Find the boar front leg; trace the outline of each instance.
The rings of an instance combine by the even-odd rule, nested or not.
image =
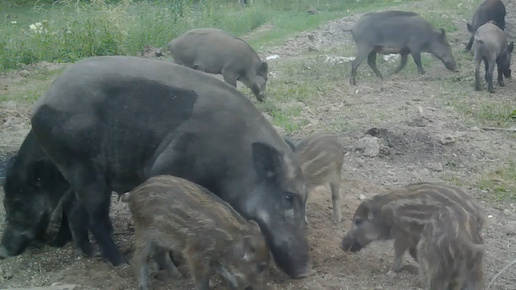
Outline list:
[[[161,249],[157,250],[154,256],[154,259],[158,265],[160,270],[165,270],[169,276],[173,277],[177,279],[180,279],[184,277],[178,270],[177,268],[172,261],[170,257],[168,249],[164,248],[159,248]]]
[[[185,258],[190,269],[194,282],[196,290],[210,290],[209,281],[211,270],[209,263],[209,261],[207,261],[198,253],[193,249],[191,250],[186,250],[183,255]]]
[[[222,70],[222,74],[225,81],[227,83],[231,85],[236,88],[237,86],[237,81],[238,77],[230,68],[226,67],[225,66]]]
[[[503,78],[503,72],[500,68],[500,66],[498,66],[498,77],[497,82],[498,80],[498,84],[500,87],[504,87],[505,85]]]
[[[402,268],[403,258],[404,254],[409,247],[410,249],[413,245],[411,238],[406,233],[401,231],[396,231],[398,232],[393,233],[394,237],[394,249],[395,253],[394,256],[394,260],[392,268],[392,271],[396,273],[400,272]]]
[[[342,216],[340,206],[340,181],[336,180],[330,183],[330,184],[332,196],[333,214],[333,223],[336,224],[340,223],[342,219]]]
[[[476,60],[475,67],[475,89],[476,91],[480,91],[481,89],[480,74],[480,70],[481,60]],[[487,62],[485,62],[485,66],[487,67]]]

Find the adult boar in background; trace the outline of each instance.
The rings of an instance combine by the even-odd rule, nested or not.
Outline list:
[[[510,66],[511,60],[511,56],[514,46],[513,42],[508,43],[504,32],[490,21],[477,29],[474,35],[475,70],[475,88],[477,91],[481,90],[480,71],[481,62],[484,61],[485,71],[485,79],[488,84],[488,90],[490,93],[494,93],[493,80],[494,67],[497,66],[498,72],[498,86],[506,86],[503,80],[503,76],[507,77],[511,77],[511,71]],[[468,29],[473,30],[472,26],[468,25]]]
[[[126,193],[154,175],[172,175],[184,178],[205,187],[225,200],[247,219],[257,220],[267,239],[276,262],[280,268],[293,278],[300,278],[312,273],[308,255],[308,244],[304,224],[306,188],[299,165],[285,142],[256,108],[249,99],[227,84],[197,71],[169,63],[132,57],[112,56],[88,58],[73,65],[58,78],[36,104],[32,118],[32,131],[42,149],[57,166],[74,191],[87,212],[89,229],[98,243],[101,252],[114,266],[125,262],[112,238],[109,214],[111,192]],[[23,196],[22,201],[44,213],[46,207],[33,203],[32,198],[39,193],[29,187],[14,187],[8,195]],[[21,218],[31,218],[22,212],[15,212]]]
[[[176,63],[185,66],[198,70],[214,74],[222,74],[225,81],[234,87],[237,87],[237,80],[242,82],[251,89],[257,100],[261,102],[265,99],[265,95],[268,69],[268,64],[262,61],[253,48],[243,40],[223,30],[212,28],[202,28],[188,31],[174,39],[169,44],[169,48]]]
[[[411,54],[416,64],[420,75],[425,73],[421,63],[421,52],[425,52],[430,53],[442,61],[448,70],[457,71],[457,65],[443,29],[437,30],[428,22],[416,13],[400,11],[386,11],[380,12],[368,13],[362,16],[351,30],[352,35],[357,47],[357,53],[355,58],[352,62],[352,68],[350,82],[352,85],[356,85],[355,77],[357,68],[367,57],[367,62],[378,78],[383,79],[383,77],[376,65],[376,57],[377,53],[384,54],[401,54],[401,62],[394,74],[398,73],[406,65],[408,54]]]
[[[465,49],[468,52],[472,47],[475,33],[479,27],[486,23],[490,21],[494,21],[497,26],[502,30],[506,29],[505,28],[505,21],[506,9],[502,1],[498,0],[486,0],[481,3],[475,12],[472,19],[472,23],[467,23],[468,31],[470,31],[471,35],[470,39]]]

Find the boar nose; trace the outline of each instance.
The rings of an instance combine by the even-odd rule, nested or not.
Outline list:
[[[342,250],[347,252],[348,251],[354,252],[359,251],[362,247],[357,241],[352,238],[343,238],[341,245],[341,248]]]

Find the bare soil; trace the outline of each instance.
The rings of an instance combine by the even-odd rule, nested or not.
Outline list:
[[[485,173],[508,164],[508,160],[513,159],[516,151],[515,132],[482,130],[482,125],[462,116],[446,99],[451,89],[443,84],[441,79],[454,76],[436,60],[424,76],[403,74],[381,81],[365,74],[372,72],[364,62],[359,69],[358,86],[349,86],[348,75],[342,75],[342,81],[329,96],[314,96],[318,105],[304,105],[302,114],[310,123],[292,138],[297,139],[323,129],[339,117],[345,117],[346,123],[337,134],[346,150],[343,169],[342,194],[343,222],[335,226],[331,221],[331,196],[327,187],[320,187],[311,195],[306,209],[309,221],[308,233],[312,262],[317,274],[301,280],[291,280],[273,266],[267,272],[269,285],[277,289],[418,289],[420,285],[417,274],[417,264],[407,255],[404,268],[401,273],[394,275],[389,273],[393,255],[392,241],[374,243],[358,253],[344,253],[339,247],[341,239],[350,225],[350,220],[361,199],[390,188],[415,182],[428,181],[451,183],[456,180],[466,192],[477,198],[489,217],[483,233],[486,249],[485,277],[488,283],[506,264],[516,259],[516,205],[509,199],[493,202],[488,192],[477,188],[475,181]],[[113,267],[98,257],[85,258],[69,244],[62,248],[55,248],[45,245],[38,248],[30,248],[21,255],[0,261],[0,288],[48,286],[55,284],[73,284],[75,289],[136,289],[137,281],[130,266]],[[279,62],[291,59],[303,61],[306,54],[315,51],[332,54],[342,46],[353,46],[351,35],[345,32],[359,18],[358,14],[325,24],[314,31],[302,33],[286,41],[283,45],[266,49],[264,55],[278,54],[280,58],[269,63],[272,73]],[[30,128],[29,119],[31,105],[11,101],[0,103],[0,164],[15,153]],[[132,220],[126,204],[117,201],[114,194],[111,213],[115,228],[114,240],[129,260],[134,250]],[[508,80],[505,88],[498,88],[495,95],[474,92],[472,78],[466,95],[471,98],[500,99],[516,98],[516,81]],[[194,289],[190,279],[176,280],[154,272],[153,286],[157,289]],[[379,140],[380,152],[375,156],[369,157],[359,150],[358,141],[368,132]],[[25,72],[0,76],[0,90],[5,86],[16,85],[18,81],[34,71],[54,68],[46,64],[27,68]],[[512,266],[498,277],[491,289],[516,289],[516,266]],[[461,19],[457,19],[459,31],[448,35],[455,52],[461,53],[469,36]],[[509,2],[507,23],[516,23],[514,4]],[[215,277],[212,281],[215,289],[224,289],[219,280]],[[508,25],[509,35],[516,35],[514,25]],[[472,64],[462,69],[473,75]],[[6,215],[4,209],[0,208],[0,219]],[[180,271],[187,274],[188,270],[181,264]],[[0,165],[0,177],[4,175],[3,169]]]

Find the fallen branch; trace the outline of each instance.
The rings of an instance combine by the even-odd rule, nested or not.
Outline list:
[[[515,264],[516,264],[516,259],[515,259],[505,267],[498,273],[492,278],[489,284],[486,289],[489,290],[492,285],[497,278],[510,267]]]
[[[491,127],[482,127],[482,130],[499,131],[516,132],[516,129],[511,128],[507,128]]]

